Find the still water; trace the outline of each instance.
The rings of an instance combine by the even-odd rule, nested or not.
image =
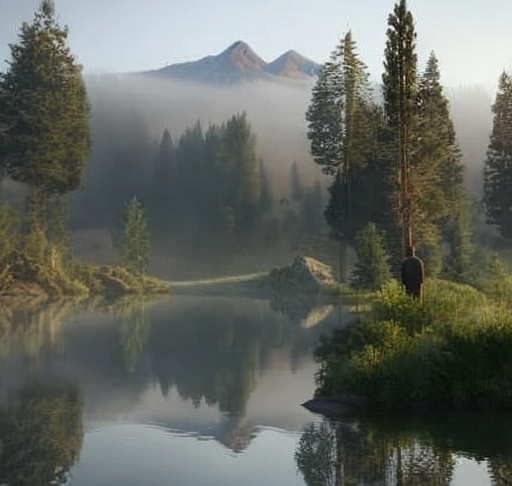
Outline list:
[[[313,396],[316,366],[311,352],[319,338],[350,319],[350,314],[326,305],[313,308],[307,304],[237,298],[175,296],[149,305],[129,299],[113,304],[98,302],[83,306],[59,305],[38,313],[25,311],[0,317],[0,484],[45,486],[55,484],[84,485],[255,485],[501,485],[512,484],[512,418],[507,414],[360,414],[329,419],[310,413],[299,405]]]

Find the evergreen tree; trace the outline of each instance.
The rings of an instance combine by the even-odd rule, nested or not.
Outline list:
[[[360,223],[365,218],[355,214],[354,195],[361,192],[355,186],[359,178],[358,174],[367,164],[375,147],[375,109],[370,100],[370,90],[366,66],[358,57],[355,43],[349,30],[332,54],[329,61],[323,65],[312,93],[312,99],[306,114],[311,149],[315,162],[321,166],[324,173],[333,176],[333,182],[330,189],[330,198],[325,216],[334,237],[340,241],[340,280],[344,282],[346,275],[346,261],[347,243],[352,241]]]
[[[17,44],[11,44],[11,58],[7,72],[0,74],[0,125],[6,127],[0,148],[2,152],[0,156],[7,174],[11,179],[28,185],[31,191],[32,205],[40,207],[39,216],[44,220],[48,200],[51,195],[61,195],[77,189],[80,185],[85,160],[90,146],[88,121],[89,107],[85,86],[81,74],[81,67],[77,64],[66,43],[68,32],[67,28],[61,28],[56,21],[53,0],[42,0],[31,24],[23,23]]]
[[[341,115],[343,108],[343,94],[340,79],[340,67],[337,55],[334,51],[330,59],[322,66],[318,75],[317,81],[313,89],[311,101],[306,114],[306,119],[308,123],[308,137],[310,141],[311,152],[316,163],[321,166],[324,173],[333,176],[337,173],[342,162],[343,150],[343,119]]]
[[[199,209],[202,228],[208,231],[217,231],[223,228],[223,218],[221,209],[225,203],[225,195],[222,189],[224,180],[219,157],[222,149],[222,142],[225,126],[211,125],[206,132],[204,139],[204,166],[201,174],[198,174],[198,184],[201,188],[202,193],[201,198],[202,203]]]
[[[383,244],[383,239],[374,223],[370,223],[357,234],[355,247],[358,259],[352,277],[352,285],[357,288],[379,289],[383,284],[391,278],[391,273],[388,261],[389,258],[385,251]]]
[[[259,164],[256,152],[256,139],[245,113],[232,116],[225,126],[222,138],[219,161],[223,169],[224,177],[223,191],[226,196],[226,205],[231,206],[235,213],[237,231],[253,229],[258,215],[258,206],[261,192],[260,183]]]
[[[410,180],[410,168],[412,144],[416,122],[416,112],[415,108],[417,87],[417,56],[415,52],[415,44],[416,36],[412,14],[407,8],[406,0],[402,0],[394,6],[394,12],[389,15],[384,65],[385,71],[382,77],[383,84],[384,112],[387,125],[393,132],[394,148],[391,152],[397,162],[396,187],[393,196],[397,222],[402,231],[402,253],[405,254],[405,246],[412,246],[412,196]]]
[[[512,76],[504,71],[500,76],[498,90],[492,109],[494,115],[493,126],[484,167],[484,192],[483,199],[487,223],[491,224],[496,226],[501,236],[508,239],[512,238],[512,111]]]
[[[176,194],[176,157],[175,150],[169,130],[165,129],[162,135],[157,157],[154,164],[152,189],[153,211],[157,214],[165,217],[158,217],[157,220],[161,222],[170,220],[163,215],[168,215],[173,208],[171,206]]]
[[[121,243],[122,257],[122,264],[131,271],[142,274],[146,272],[149,261],[151,249],[150,242],[150,237],[147,222],[144,214],[144,210],[138,199],[134,196],[126,207],[125,222],[123,230]]]
[[[203,130],[199,121],[192,127],[186,129],[184,133],[180,138],[177,149],[177,196],[178,200],[177,204],[180,209],[178,216],[181,226],[193,230],[200,225],[201,217],[200,208],[203,202],[204,179],[202,177],[205,164],[205,157],[204,150],[205,148]]]
[[[448,101],[443,93],[437,59],[432,52],[428,60],[426,68],[419,80],[416,108],[417,132],[414,153],[411,162],[411,193],[414,200],[412,211],[415,228],[415,239],[419,254],[425,258],[427,271],[430,276],[435,276],[440,272],[442,261],[442,235],[446,226],[453,227],[462,210],[458,205],[463,204],[464,193],[463,180],[463,168],[460,151],[455,136],[455,132],[449,111]]]

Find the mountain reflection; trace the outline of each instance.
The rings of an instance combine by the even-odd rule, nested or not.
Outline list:
[[[81,394],[76,386],[69,384],[52,384],[32,383],[27,385],[19,392],[11,396],[6,405],[0,408],[0,484],[12,486],[41,486],[65,484],[68,480],[68,473],[77,460],[81,451],[83,436],[82,416],[83,402]]]
[[[361,415],[357,418],[330,420],[326,419],[322,422],[309,424],[304,430],[295,454],[296,464],[308,486],[318,486],[322,485],[343,486],[357,484],[391,486],[409,485],[414,486],[439,486],[450,485],[453,478],[457,457],[464,457],[478,462],[487,461],[489,475],[493,485],[499,486],[512,484],[512,417],[504,413],[495,412],[477,413],[454,412],[421,414],[403,413],[399,415],[385,413]]]

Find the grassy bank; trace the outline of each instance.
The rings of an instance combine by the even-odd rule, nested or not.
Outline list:
[[[172,289],[173,293],[180,293],[190,295],[220,295],[243,296],[254,296],[265,295],[270,287],[268,279],[270,275],[266,272],[219,278],[201,280],[172,282]]]
[[[337,330],[330,338],[323,340],[316,350],[316,357],[321,366],[317,378],[318,383],[317,396],[345,396],[350,394],[363,397],[373,406],[380,408],[444,408],[471,409],[475,408],[512,409],[512,314],[507,308],[502,294],[487,294],[472,287],[441,280],[432,280],[426,284],[426,299],[423,305],[405,295],[399,284],[393,281],[386,285],[374,296],[371,310],[345,329]]]
[[[143,275],[138,275],[119,266],[109,265],[91,265],[74,261],[65,266],[58,262],[53,265],[42,264],[22,252],[15,252],[4,266],[0,276],[0,304],[4,307],[16,307],[26,305],[38,305],[45,302],[65,299],[80,300],[98,295],[113,297],[136,294],[167,294],[170,290],[170,282]]]

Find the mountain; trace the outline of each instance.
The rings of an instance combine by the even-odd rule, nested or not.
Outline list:
[[[264,79],[271,81],[281,78],[304,79],[311,78],[317,73],[320,66],[312,61],[291,50],[282,55],[272,62],[267,63],[253,51],[249,45],[242,41],[238,41],[216,56],[210,55],[196,61],[174,64],[155,70],[142,73],[146,75],[192,81],[210,84],[235,84],[245,81]]]
[[[309,78],[316,75],[320,67],[318,64],[306,58],[293,50],[289,50],[272,62],[265,65],[263,69],[267,72],[278,76],[282,76],[294,78]]]

